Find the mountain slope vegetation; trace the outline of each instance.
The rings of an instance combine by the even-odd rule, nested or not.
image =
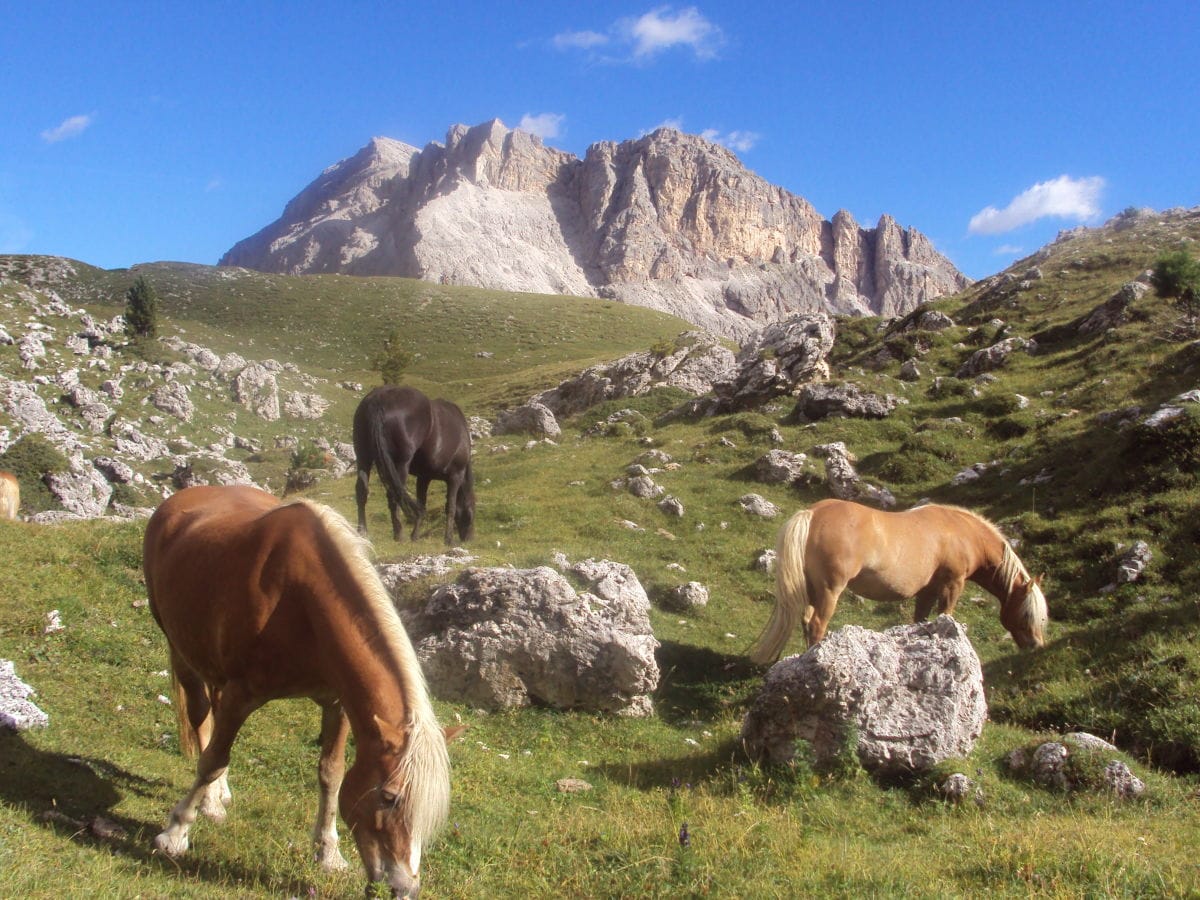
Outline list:
[[[1175,399],[1200,385],[1200,347],[1176,305],[1136,289],[1121,316],[1095,331],[1079,327],[1168,251],[1197,246],[1200,212],[1126,213],[1103,228],[1072,232],[997,276],[932,305],[954,323],[936,332],[872,318],[839,320],[831,378],[903,400],[887,418],[799,420],[788,397],[734,415],[661,419],[681,398],[668,392],[597,407],[567,421],[556,443],[503,435],[477,442],[477,564],[547,565],[555,552],[629,563],[653,598],[687,579],[709,586],[709,607],[687,615],[653,610],[663,675],[652,720],[632,720],[532,709],[489,715],[461,704],[438,703],[441,718],[470,726],[451,752],[455,768],[452,825],[426,854],[426,891],[432,896],[967,896],[1180,896],[1199,890],[1197,776],[1200,771],[1198,495],[1200,404]],[[70,896],[81,879],[124,896],[349,896],[361,891],[360,875],[322,875],[308,862],[307,835],[314,809],[317,716],[309,703],[277,703],[254,715],[235,747],[230,779],[237,801],[226,826],[198,825],[194,851],[178,866],[148,853],[152,835],[191,777],[177,753],[165,691],[163,642],[141,602],[139,522],[94,521],[0,527],[8,565],[0,574],[0,657],[13,660],[52,719],[48,730],[0,737],[0,887],[13,896]],[[757,769],[737,751],[740,720],[763,675],[744,655],[769,614],[771,582],[754,564],[781,522],[747,516],[736,501],[755,491],[789,512],[830,495],[821,477],[790,486],[759,483],[753,463],[773,447],[802,452],[844,441],[864,478],[893,492],[902,508],[925,499],[971,507],[999,524],[1031,570],[1045,573],[1051,621],[1046,648],[1021,654],[1000,624],[995,599],[971,588],[957,609],[984,664],[991,721],[965,769],[980,785],[976,803],[945,805],[926,782],[888,784],[845,773]],[[292,278],[160,263],[118,273],[9,257],[5,279],[111,317],[135,274],[147,276],[162,299],[164,329],[218,350],[273,357],[329,379],[370,382],[369,355],[394,325],[413,335],[411,382],[486,418],[585,366],[675,336],[681,323],[616,304],[331,276]],[[1076,729],[1111,739],[1149,787],[1145,799],[1124,805],[1104,796],[1069,795],[1014,780],[1003,761],[1012,749]],[[681,464],[655,477],[686,509],[681,519],[610,485],[650,445]],[[381,490],[372,490],[368,527],[383,560],[439,551],[439,512],[416,545],[391,542]],[[881,628],[908,620],[912,608],[845,595],[831,624]],[[1027,341],[986,374],[954,377],[976,353],[1012,337]],[[318,481],[308,495],[353,514],[353,477]],[[1139,580],[1119,582],[1120,560],[1140,540],[1152,555]],[[319,427],[347,431],[356,394],[346,390]],[[598,432],[591,426],[622,407],[642,412],[634,427]],[[568,775],[588,780],[590,793],[560,794],[554,782]],[[1146,424],[1163,406],[1182,410],[1163,427]],[[120,836],[98,837],[97,815],[121,826]],[[49,610],[59,610],[65,630],[45,633]],[[900,377],[910,359],[920,375]]]

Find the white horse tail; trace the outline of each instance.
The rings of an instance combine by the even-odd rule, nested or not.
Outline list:
[[[751,661],[762,666],[777,661],[799,620],[807,621],[811,615],[805,572],[805,552],[812,515],[811,510],[802,510],[791,517],[779,532],[776,547],[775,578],[776,601],[771,618],[750,654]]]

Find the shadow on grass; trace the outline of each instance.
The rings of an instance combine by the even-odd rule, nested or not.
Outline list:
[[[311,883],[225,860],[212,861],[191,853],[181,859],[169,859],[153,849],[153,837],[161,828],[162,822],[147,822],[112,812],[125,794],[162,799],[164,820],[170,805],[176,801],[173,787],[163,780],[146,778],[102,760],[41,750],[29,743],[21,733],[0,729],[0,804],[24,812],[33,823],[77,844],[116,854],[169,875],[174,874],[215,884],[259,886],[275,895],[284,890],[290,896],[308,896]]]
[[[672,725],[698,721],[712,721],[731,710],[744,708],[755,690],[760,686],[763,670],[750,662],[745,656],[720,653],[710,649],[664,640],[656,655],[661,675],[655,703],[659,717]]]

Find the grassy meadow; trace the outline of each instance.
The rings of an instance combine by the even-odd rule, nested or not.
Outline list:
[[[1200,750],[1197,456],[1200,418],[1191,410],[1163,434],[1136,424],[1161,404],[1197,385],[1200,344],[1181,327],[1179,310],[1148,293],[1124,326],[1086,338],[1064,329],[1187,238],[1200,239],[1200,223],[1147,219],[1130,228],[1073,234],[1012,268],[1014,278],[989,280],[934,305],[958,323],[943,333],[898,334],[876,319],[840,320],[833,377],[906,400],[887,420],[794,421],[790,399],[733,415],[654,425],[679,399],[669,392],[605,405],[569,421],[555,444],[499,435],[476,444],[478,565],[548,565],[554,552],[629,563],[654,598],[687,579],[705,583],[712,600],[694,615],[652,610],[662,675],[654,717],[640,720],[538,709],[493,713],[438,701],[442,722],[469,725],[450,753],[455,771],[450,825],[423,857],[426,897],[1048,897],[1174,897],[1200,894]],[[174,735],[163,640],[143,603],[139,522],[89,521],[51,526],[0,522],[0,658],[12,660],[52,722],[46,730],[0,735],[0,895],[30,897],[360,897],[364,881],[350,837],[342,835],[350,872],[325,875],[311,862],[307,837],[315,814],[318,713],[310,702],[278,701],[252,716],[234,748],[229,777],[235,800],[226,824],[197,823],[190,854],[175,862],[149,852],[152,838],[192,778]],[[771,583],[753,564],[780,524],[742,513],[737,498],[756,491],[788,512],[829,495],[819,480],[789,488],[756,482],[752,464],[774,446],[801,452],[844,440],[864,477],[893,491],[903,507],[925,498],[972,507],[1002,525],[1031,571],[1046,571],[1051,624],[1045,649],[1020,654],[999,622],[997,601],[970,585],[958,611],[983,662],[991,717],[971,758],[944,764],[976,780],[978,794],[959,806],[940,800],[932,778],[880,783],[848,764],[836,771],[752,766],[737,750],[741,719],[763,676],[745,654],[769,614]],[[296,278],[162,264],[109,273],[78,265],[52,288],[67,301],[111,317],[134,274],[147,274],[163,297],[166,330],[220,351],[289,361],[328,380],[373,381],[369,359],[391,327],[401,327],[417,353],[408,380],[483,417],[591,364],[675,336],[679,320],[615,304],[441,287],[392,279]],[[1003,762],[1009,751],[1076,729],[1111,739],[1148,788],[1142,800],[1122,803],[1100,793],[1065,793],[1014,779]],[[681,519],[609,486],[648,445],[663,449],[681,466],[654,476],[686,509]],[[440,551],[440,484],[431,489],[429,536],[413,545],[391,542],[382,490],[373,489],[368,522],[381,561]],[[1019,353],[984,383],[944,377],[999,335],[1042,336],[1037,354]],[[912,609],[844,595],[832,623],[881,628],[907,621]],[[1111,590],[1121,551],[1143,539],[1155,554],[1143,580]],[[320,481],[307,495],[354,515],[352,477]],[[586,436],[589,426],[621,407],[640,410],[644,424],[603,436]],[[356,395],[346,391],[324,419],[346,441]],[[901,361],[916,352],[923,377],[912,383],[897,378]],[[954,487],[951,477],[976,463],[990,464],[978,480]],[[592,791],[560,794],[557,779],[584,778]],[[57,609],[64,629],[45,634],[46,613]],[[1124,428],[1115,412],[1142,407]]]

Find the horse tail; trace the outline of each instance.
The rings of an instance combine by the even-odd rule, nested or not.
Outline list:
[[[370,439],[378,473],[387,493],[399,504],[406,515],[413,518],[417,515],[416,503],[408,494],[404,481],[395,465],[385,433],[385,417],[382,410],[377,409],[371,417],[370,428]]]
[[[776,602],[769,621],[750,654],[750,659],[757,664],[766,665],[779,658],[798,621],[807,621],[811,614],[805,574],[805,551],[812,515],[812,510],[800,510],[780,530],[776,544],[775,585]]]
[[[187,693],[178,677],[173,661],[169,665],[172,696],[172,701],[176,714],[179,746],[183,756],[188,759],[195,758],[199,752],[199,743],[197,734],[191,723]]]

